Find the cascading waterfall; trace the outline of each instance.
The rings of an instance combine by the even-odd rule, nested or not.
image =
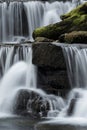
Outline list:
[[[41,26],[50,24],[58,22],[61,20],[59,16],[69,11],[76,6],[74,4],[70,2],[64,2],[66,3],[55,1],[51,3],[47,2],[33,1],[31,1],[27,2],[10,2],[8,5],[6,2],[0,3],[0,41],[5,43],[8,42],[19,42],[27,40],[33,40],[32,35],[34,29]]]
[[[67,66],[68,74],[70,81],[72,89],[69,95],[69,99],[68,97],[69,103],[67,108],[72,106],[69,104],[73,102],[74,107],[71,112],[72,117],[74,117],[87,118],[86,109],[87,111],[87,105],[86,101],[87,97],[87,75],[86,77],[87,73],[87,49],[85,48],[80,49],[81,48],[73,46],[69,47],[63,47],[63,50],[66,61]],[[65,112],[66,114],[66,111]]]
[[[48,95],[42,91],[38,89],[36,89],[36,81],[35,68],[32,64],[31,59],[32,61],[32,51],[30,47],[23,45],[25,46],[13,46],[15,47],[7,46],[1,46],[0,51],[0,77],[1,81],[0,82],[0,116],[4,114],[13,114],[14,100],[16,100],[17,93],[22,89],[32,90],[46,97],[50,105],[50,110],[48,113],[48,117],[53,117],[57,115],[61,116],[61,112],[64,107],[65,109],[65,103],[63,99],[61,97],[52,95]],[[5,3],[0,3],[0,41],[3,42],[7,42],[11,41],[12,42],[16,41],[20,42],[22,40],[24,41],[26,37],[28,40],[32,40],[32,33],[35,28],[53,23],[55,23],[61,20],[59,16],[65,13],[75,7],[75,5],[70,2],[62,3],[64,2],[57,2],[57,1],[50,3],[48,2],[32,1],[30,2],[10,2],[10,4]],[[64,47],[63,50],[65,56],[66,62],[67,60],[68,74],[70,79],[71,87],[73,88],[77,88],[77,89],[72,90],[70,96],[69,95],[69,100],[76,98],[76,103],[75,107],[73,111],[73,116],[86,117],[87,117],[85,113],[87,106],[87,104],[83,101],[86,100],[87,91],[82,88],[86,89],[87,83],[86,73],[87,61],[86,59],[87,55],[87,50],[85,49],[81,49],[81,50],[76,47]],[[83,103],[83,107],[78,111],[78,110],[79,105]],[[77,97],[74,96],[76,96],[77,93]]]
[[[16,104],[15,103],[16,100],[18,100],[17,98],[18,94],[21,90],[25,91],[26,89],[29,93],[29,91],[33,91],[38,94],[42,96],[40,97],[43,97],[43,104],[47,104],[45,102],[45,98],[48,103],[49,103],[50,107],[50,110],[48,114],[48,117],[52,117],[56,115],[56,113],[60,113],[59,112],[63,107],[64,109],[65,104],[62,98],[58,96],[59,97],[52,95],[48,95],[44,92],[36,87],[36,68],[33,64],[32,66],[32,52],[31,47],[24,45],[26,46],[14,46],[14,47],[10,45],[11,46],[1,46],[0,51],[0,69],[3,71],[0,71],[1,80],[0,81],[0,117],[4,116],[6,116],[4,117],[13,115],[14,108]],[[29,110],[31,109],[32,111],[32,108],[28,108]],[[29,107],[29,102],[28,105]],[[31,100],[33,100],[32,98]]]
[[[32,60],[31,56],[32,56],[31,48],[29,47],[1,47],[0,53],[1,55],[0,54],[1,67],[0,65],[1,70],[4,70],[1,73],[1,77],[3,76],[3,78],[1,78],[0,86],[0,98],[1,96],[0,101],[0,115],[2,115],[4,113],[8,114],[12,112],[11,111],[10,109],[12,109],[13,100],[15,97],[15,93],[16,95],[15,91],[22,88],[35,88],[36,86],[35,72],[34,74],[35,69],[32,64],[31,60]]]

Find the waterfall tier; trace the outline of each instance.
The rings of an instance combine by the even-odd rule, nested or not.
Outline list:
[[[12,42],[19,41],[17,42],[24,41],[25,39],[29,40],[33,40],[32,37],[32,33],[35,28],[46,25],[54,23],[61,21],[60,16],[61,15],[69,11],[76,6],[74,5],[76,4],[69,2],[64,2],[66,3],[55,1],[50,3],[48,2],[35,1],[23,2],[18,2],[14,1],[16,2],[10,2],[9,4],[5,2],[1,3],[0,4],[0,41],[3,42]]]
[[[86,77],[87,73],[87,48],[81,48],[83,49],[73,46],[69,47],[64,47],[63,50],[65,57],[67,66],[68,76],[69,77],[72,89],[70,93],[69,94],[69,103],[67,109],[69,113],[67,113],[73,116],[71,117],[79,118],[77,117],[82,118],[87,118],[86,109],[87,109],[87,105],[86,101],[87,97],[87,75]],[[66,114],[66,111],[65,112]]]

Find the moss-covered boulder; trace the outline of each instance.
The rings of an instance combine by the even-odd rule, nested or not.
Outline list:
[[[44,27],[38,28],[33,32],[33,36],[34,38],[39,37],[45,37],[51,39],[57,40],[61,34],[70,33],[68,32],[77,31],[87,31],[87,2],[84,4],[79,6],[75,9],[71,11],[72,12],[66,14],[62,16],[61,17],[62,21],[58,23],[50,25]]]
[[[59,41],[61,42],[72,43],[87,43],[87,31],[72,31],[74,32],[64,34],[59,37]]]

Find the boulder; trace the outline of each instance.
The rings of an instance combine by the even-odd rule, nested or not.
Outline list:
[[[79,6],[75,9],[74,9],[70,12],[62,16],[61,17],[62,21],[58,23],[49,25],[44,27],[38,28],[35,30],[34,29],[33,35],[34,39],[37,37],[44,37],[55,40],[59,39],[60,35],[74,31],[87,31],[87,2],[85,3],[84,4]]]
[[[43,117],[47,116],[47,113],[50,109],[50,105],[48,101],[48,98],[44,96],[46,95],[43,96],[40,94],[34,91],[33,91],[26,89],[23,89],[19,90],[16,96],[16,99],[14,105],[14,113],[18,115],[26,116],[34,118],[39,118],[45,116]]]

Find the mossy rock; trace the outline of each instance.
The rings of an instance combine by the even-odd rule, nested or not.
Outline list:
[[[61,22],[54,24],[53,24],[39,28],[38,27],[35,31],[34,29],[33,35],[34,39],[37,37],[45,37],[51,39],[57,40],[60,36],[60,35],[74,31],[87,31],[87,2],[84,4],[79,6],[75,9],[68,13],[62,16],[61,15],[62,20]]]
[[[87,43],[87,31],[73,31],[73,32],[61,35],[59,38],[60,43],[61,42],[72,43]]]
[[[36,37],[45,37],[49,39],[57,40],[60,35],[66,32],[66,30],[68,30],[68,27],[70,25],[72,24],[72,21],[60,22],[61,23],[51,24],[52,25],[45,26],[40,28],[37,28],[36,30],[34,30],[34,32],[33,32],[33,38],[35,39]],[[68,26],[67,26],[68,25]]]
[[[53,40],[43,37],[36,37],[35,42],[53,42]]]

